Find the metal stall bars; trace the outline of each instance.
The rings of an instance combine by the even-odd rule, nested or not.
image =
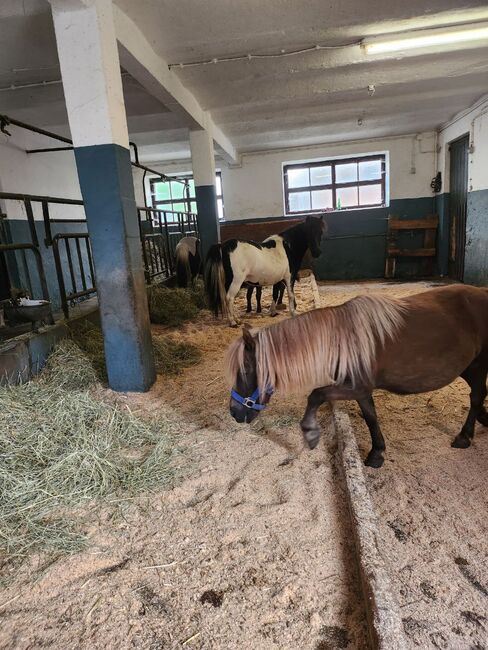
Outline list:
[[[37,270],[38,280],[40,284],[42,298],[50,303],[50,298],[41,254],[38,247],[32,243],[21,243],[1,244],[0,242],[0,253],[5,253],[21,251],[23,254],[27,251],[31,251],[33,254],[35,259]],[[32,281],[28,265],[25,262],[25,257],[24,260],[24,273],[32,296]],[[48,321],[51,325],[55,322],[51,311]]]
[[[95,295],[97,291],[95,284],[95,278],[91,248],[89,237],[88,233],[61,233],[54,236],[53,241],[53,252],[60,293],[62,310],[66,319],[69,319],[69,307],[74,305],[77,300]],[[63,267],[61,260],[60,248],[61,242],[64,242],[64,248],[68,265],[68,269],[71,286],[71,290],[67,292]],[[87,281],[87,276],[81,246],[81,241],[84,244],[85,252],[89,267],[89,281]],[[72,255],[71,242],[75,243],[76,258],[78,262],[78,273],[76,273]],[[80,283],[76,280],[78,275]]]
[[[139,225],[146,276],[146,281],[150,283],[157,279],[165,279],[171,277],[174,273],[174,267],[175,249],[178,242],[184,236],[198,236],[198,226],[196,214],[163,210],[155,208],[139,207],[138,212]]]

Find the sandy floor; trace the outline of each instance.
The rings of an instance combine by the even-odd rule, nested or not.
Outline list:
[[[304,449],[298,427],[305,399],[275,400],[252,426],[236,424],[228,415],[228,390],[222,379],[222,358],[226,346],[239,333],[206,316],[175,331],[173,335],[197,344],[204,352],[202,363],[173,378],[160,379],[149,394],[116,397],[144,416],[162,408],[175,410],[186,428],[180,463],[185,476],[174,490],[151,495],[136,506],[129,503],[123,518],[93,525],[91,550],[38,570],[44,558],[34,558],[0,594],[0,648],[141,648],[151,650],[179,648],[266,650],[270,649],[361,650],[366,648],[364,620],[342,490],[334,462],[335,443],[330,434],[328,410],[321,415],[324,430],[329,432],[313,453]],[[412,647],[456,650],[488,648],[487,478],[488,460],[488,430],[479,427],[471,450],[452,450],[450,444],[466,412],[467,390],[461,380],[436,393],[402,398],[378,391],[376,402],[388,444],[384,468],[366,471],[380,523],[384,552]],[[325,284],[319,292],[324,305],[335,305],[360,292],[381,290],[400,297],[428,288],[428,283],[390,284],[381,283]],[[369,436],[354,404],[343,405],[350,412],[363,456],[369,447]],[[314,299],[307,279],[297,285],[299,312],[314,307]],[[266,314],[242,317],[256,326],[272,321]],[[269,295],[264,291],[263,306],[269,305]]]
[[[262,649],[361,650],[367,647],[364,617],[344,496],[335,465],[335,445],[331,437],[312,453],[304,449],[297,423],[303,411],[303,399],[284,404],[277,401],[252,426],[236,424],[228,415],[228,390],[222,379],[222,357],[226,346],[239,333],[205,315],[198,323],[186,325],[173,333],[182,339],[191,340],[205,350],[202,362],[175,378],[160,379],[149,394],[116,397],[141,415],[156,413],[159,408],[174,409],[186,428],[179,462],[185,476],[173,490],[152,495],[136,504],[128,503],[123,517],[111,522],[106,517],[92,526],[92,546],[89,551],[42,568],[43,558],[33,558],[0,594],[0,648],[11,649],[139,648],[151,650],[182,648],[258,650]],[[314,305],[305,279],[297,292],[301,310]],[[249,320],[256,324],[270,322],[270,317],[253,315]],[[330,425],[328,412],[322,416],[325,428]],[[270,304],[265,294],[262,306]]]

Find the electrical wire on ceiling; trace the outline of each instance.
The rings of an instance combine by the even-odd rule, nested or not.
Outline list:
[[[318,44],[294,50],[280,50],[280,52],[259,54],[251,53],[226,57],[216,57],[209,59],[189,62],[173,63],[168,64],[168,69],[177,68],[181,68],[203,66],[226,62],[242,61],[245,60],[250,61],[254,59],[269,59],[293,56],[323,50],[338,50],[361,45],[363,40],[337,45],[322,45]]]

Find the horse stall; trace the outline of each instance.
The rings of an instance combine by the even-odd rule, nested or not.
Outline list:
[[[296,2],[237,3],[104,0],[34,0],[1,6],[0,96],[0,649],[102,650],[488,650],[488,530],[486,377],[488,336],[488,125],[486,8],[465,3],[338,3]]]

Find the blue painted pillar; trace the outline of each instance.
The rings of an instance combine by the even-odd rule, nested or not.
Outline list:
[[[155,379],[150,327],[129,149],[127,127],[111,0],[69,0],[51,0],[63,84],[78,173],[93,253],[109,384],[116,391],[146,391]]]
[[[204,257],[211,245],[220,242],[220,232],[217,203],[215,179],[215,166],[213,146],[213,140],[207,131],[203,130],[190,131],[190,143],[192,159],[192,164],[198,215],[198,223]]]

